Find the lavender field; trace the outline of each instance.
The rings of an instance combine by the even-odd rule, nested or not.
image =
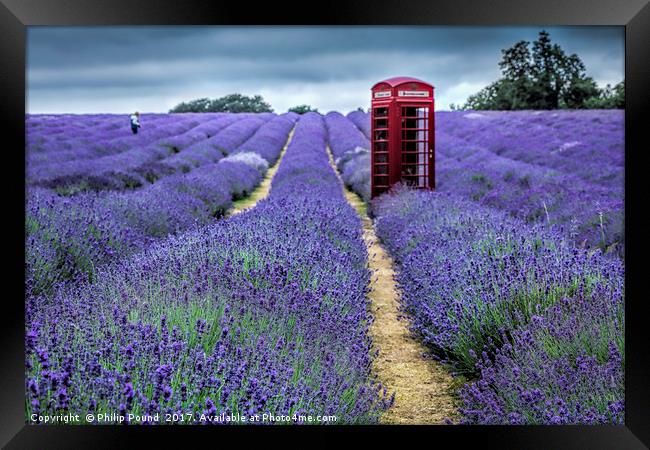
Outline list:
[[[502,210],[529,223],[543,222],[549,225],[555,225],[579,247],[601,249],[606,252],[624,255],[624,112],[620,110],[588,110],[584,111],[486,112],[436,112],[436,191],[453,193],[481,204]],[[348,186],[368,201],[370,194],[370,167],[368,147],[369,115],[356,110],[348,114],[349,121],[358,126],[357,131],[348,124],[341,125],[339,149],[339,165]]]
[[[335,423],[377,423],[393,405],[396,396],[372,367],[377,351],[368,328],[373,321],[368,296],[372,277],[359,214],[347,202],[335,168],[346,186],[366,201],[378,237],[394,261],[402,309],[412,333],[458,381],[456,423],[497,424],[624,423],[624,112],[616,110],[518,112],[441,112],[436,114],[436,191],[428,192],[398,188],[370,202],[369,116],[364,112],[227,114],[223,113],[143,114],[141,132],[132,136],[121,115],[31,115],[26,118],[26,345],[25,366],[26,416],[92,412],[140,417],[169,414],[188,418],[184,423],[214,423],[220,414],[336,417]],[[250,196],[273,165],[278,164],[268,196],[241,214],[228,216],[234,201]]]
[[[443,363],[469,382],[459,391],[461,422],[471,424],[518,424],[623,423],[624,417],[624,209],[624,117],[622,111],[479,112],[443,112],[436,114],[436,192],[409,191],[403,187],[372,202],[377,232],[398,265],[398,283],[403,292],[402,308],[411,319],[411,328]],[[369,196],[369,153],[363,149],[369,120],[356,111],[348,116],[361,132],[346,126],[338,161],[347,185],[367,200]]]

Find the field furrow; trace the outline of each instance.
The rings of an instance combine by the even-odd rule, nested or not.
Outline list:
[[[361,219],[363,230],[363,238],[367,251],[369,268],[372,274],[367,295],[370,301],[370,312],[373,317],[369,332],[376,355],[373,361],[373,371],[386,389],[395,395],[393,406],[382,415],[381,422],[388,424],[442,424],[448,419],[452,419],[457,413],[452,391],[453,380],[451,376],[438,362],[426,357],[427,349],[413,335],[409,329],[409,319],[400,312],[401,294],[396,282],[392,259],[383,247],[376,235],[372,221],[368,215],[365,202],[356,194],[347,189],[339,175],[346,200],[355,210]],[[334,159],[330,151],[330,163],[335,171]]]
[[[293,135],[295,131],[295,126],[290,132],[288,136],[287,141],[282,150],[275,164],[268,169],[264,178],[255,190],[248,196],[234,202],[232,208],[228,211],[227,215],[230,216],[240,213],[254,207],[257,203],[265,198],[269,195],[273,178],[279,167],[283,157],[291,141]]]

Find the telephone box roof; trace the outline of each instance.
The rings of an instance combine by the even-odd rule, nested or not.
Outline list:
[[[384,83],[389,84],[392,88],[402,84],[410,82],[416,82],[424,84],[433,87],[431,84],[413,77],[407,77],[401,76],[399,77],[394,77],[383,80],[376,83],[372,88],[373,89],[378,85]]]

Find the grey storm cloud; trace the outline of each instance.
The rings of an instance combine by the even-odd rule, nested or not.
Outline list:
[[[233,92],[263,95],[279,112],[297,103],[309,103],[323,110],[335,109],[344,111],[367,105],[370,86],[377,81],[394,75],[412,75],[435,84],[438,108],[447,109],[450,103],[463,102],[467,96],[499,77],[498,63],[502,50],[518,41],[535,39],[541,27],[172,27],[31,27],[28,31],[27,62],[28,112],[125,112],[136,108],[146,111],[165,111],[180,101],[200,97],[215,97]],[[586,64],[588,73],[601,84],[618,82],[624,78],[624,33],[622,27],[547,27],[551,37],[570,53],[577,52]]]

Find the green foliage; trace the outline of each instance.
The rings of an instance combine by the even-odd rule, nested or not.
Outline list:
[[[198,112],[210,112],[210,106],[211,100],[207,98],[201,98],[187,102],[183,102],[177,105],[169,111],[171,113],[175,113]]]
[[[273,112],[270,104],[266,102],[259,94],[251,97],[236,93],[221,97],[216,99],[202,98],[180,103],[170,110],[170,113],[203,112],[226,112],[235,113],[248,112],[252,113]]]
[[[609,85],[602,91],[591,77],[586,76],[584,64],[576,54],[567,55],[559,45],[552,43],[548,32],[541,31],[537,40],[532,43],[525,41],[518,41],[514,46],[502,50],[502,59],[499,64],[503,77],[489,85],[477,93],[470,96],[464,105],[453,105],[453,109],[492,110],[549,109],[569,108],[573,109],[590,108],[624,108],[624,82],[619,83],[612,89]]]
[[[587,99],[585,103],[587,109],[621,109],[625,107],[625,82],[621,81],[613,87],[609,84],[601,91],[599,96]]]
[[[318,112],[318,108],[313,108],[309,105],[303,104],[288,109],[288,112],[294,112],[300,114],[304,114],[310,112]]]

